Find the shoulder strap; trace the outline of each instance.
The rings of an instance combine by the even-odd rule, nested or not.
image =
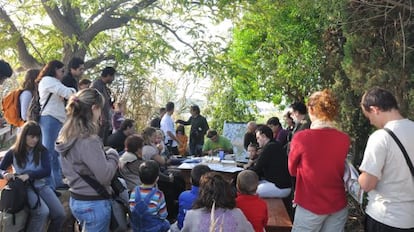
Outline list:
[[[141,201],[141,197],[140,188],[139,186],[136,186],[135,191],[135,203],[137,204]],[[152,188],[151,192],[147,194],[145,198],[144,199],[145,204],[148,205],[150,200],[155,193],[156,192],[156,188]]]
[[[42,112],[44,108],[45,108],[49,101],[52,95],[52,93],[49,93],[48,97],[44,105],[41,109],[40,112]]]
[[[95,189],[98,194],[105,198],[111,198],[111,196],[106,190],[104,186],[103,186],[96,180],[87,175],[80,175],[78,172],[78,175],[94,189]]]
[[[390,129],[386,128],[383,129],[390,134],[390,135],[395,141],[401,150],[404,156],[408,166],[411,172],[412,176],[414,176],[414,168],[412,163],[410,159],[406,150],[398,138]]]

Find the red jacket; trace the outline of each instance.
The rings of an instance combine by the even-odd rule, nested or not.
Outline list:
[[[258,195],[252,195],[242,194],[238,193],[238,195],[236,199],[236,206],[241,209],[241,210],[252,225],[256,232],[263,232],[268,220],[267,207],[267,206],[266,202],[258,197]]]
[[[336,212],[344,208],[347,203],[343,180],[344,170],[344,164],[350,145],[350,140],[348,135],[333,128],[325,128],[321,129],[310,129],[298,132],[294,136],[290,146],[290,151],[288,161],[288,166],[290,174],[296,177],[295,203],[308,210],[316,214],[328,214]]]

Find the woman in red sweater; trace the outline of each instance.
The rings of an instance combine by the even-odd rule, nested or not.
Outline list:
[[[350,140],[348,135],[336,129],[333,122],[338,113],[339,106],[337,101],[329,89],[313,93],[310,97],[307,105],[310,118],[312,122],[310,129],[304,130],[296,133],[291,143],[288,164],[289,171],[292,176],[296,176],[296,189],[294,201],[297,205],[294,221],[293,231],[344,231],[344,226],[346,222],[348,213],[346,196],[343,179],[344,171],[344,164],[350,145]]]

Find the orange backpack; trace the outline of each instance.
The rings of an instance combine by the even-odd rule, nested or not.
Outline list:
[[[2,104],[3,116],[6,121],[10,124],[17,127],[21,127],[25,122],[21,117],[20,108],[20,101],[19,97],[21,93],[24,90],[20,89],[16,89],[14,90],[9,92],[2,100]]]

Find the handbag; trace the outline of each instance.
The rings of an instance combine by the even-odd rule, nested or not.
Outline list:
[[[129,224],[127,218],[127,214],[131,216],[129,208],[128,201],[124,199],[119,195],[128,190],[122,185],[116,174],[111,182],[111,187],[113,186],[115,194],[111,196],[106,190],[104,186],[103,186],[96,180],[86,175],[80,175],[78,172],[78,175],[94,189],[97,193],[103,197],[111,200],[111,211],[110,230],[113,232],[124,232],[128,230]]]
[[[401,150],[403,154],[408,166],[413,177],[414,177],[414,168],[410,158],[409,158],[408,154],[406,150],[398,138],[390,129],[386,128],[383,129],[390,134],[390,135],[395,141]]]

